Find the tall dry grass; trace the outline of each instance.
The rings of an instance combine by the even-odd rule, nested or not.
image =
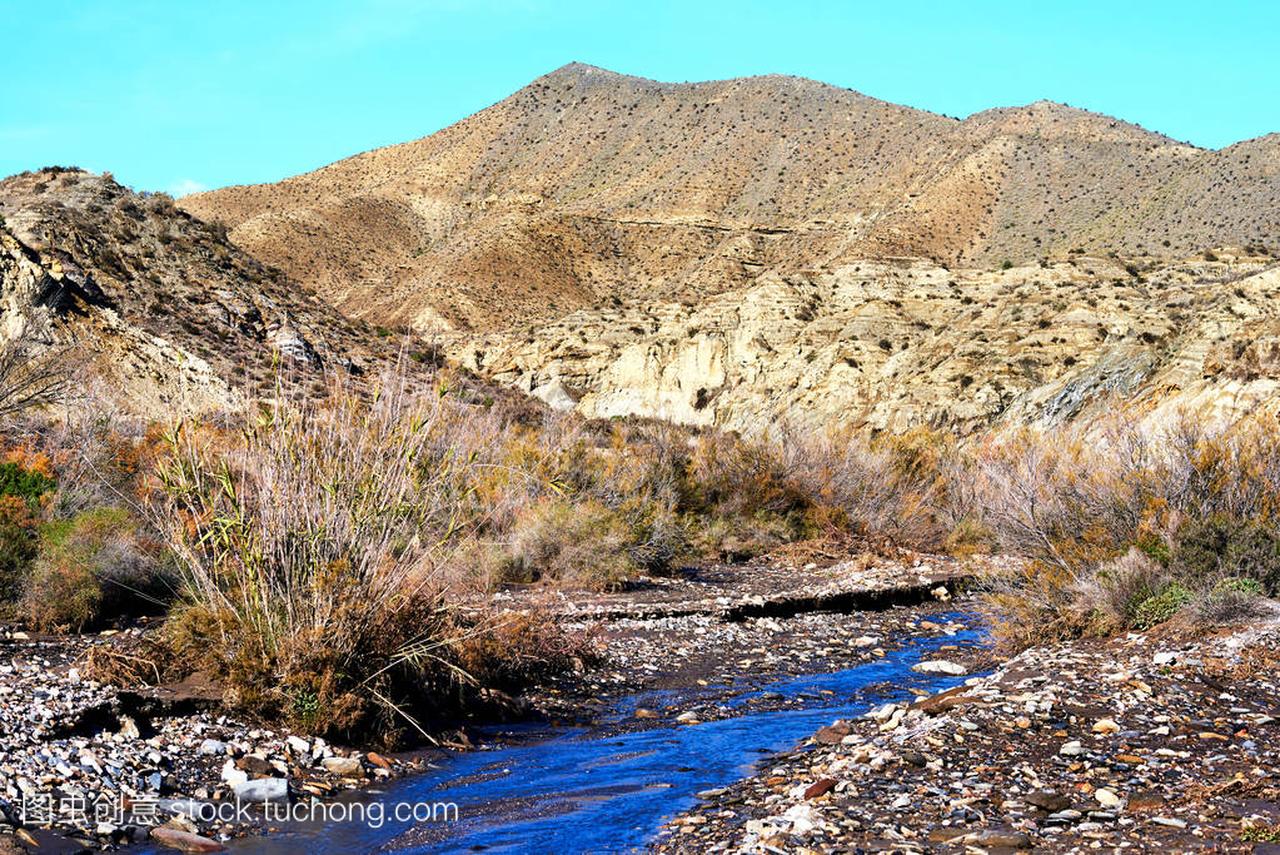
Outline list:
[[[166,435],[169,453],[156,470],[162,488],[153,513],[184,573],[187,601],[173,628],[195,650],[208,643],[243,706],[274,711],[313,729],[343,730],[365,725],[372,714],[398,709],[424,711],[450,706],[450,692],[467,679],[452,663],[449,641],[456,629],[445,599],[450,553],[478,522],[471,514],[475,480],[505,431],[501,419],[484,410],[411,390],[403,377],[390,376],[369,399],[338,381],[319,402],[281,399],[253,411],[239,432],[229,433],[187,421]]]

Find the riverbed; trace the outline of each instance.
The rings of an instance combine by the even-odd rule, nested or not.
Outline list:
[[[428,772],[398,780],[380,790],[363,790],[324,810],[330,821],[292,822],[266,836],[232,841],[231,851],[250,853],[476,852],[622,852],[642,849],[667,820],[695,804],[700,796],[744,777],[773,753],[792,748],[831,720],[861,715],[883,702],[953,687],[967,677],[919,674],[910,668],[942,647],[973,648],[984,644],[981,631],[973,628],[946,635],[911,640],[875,661],[832,672],[786,678],[762,685],[744,683],[743,691],[718,698],[720,719],[698,723],[655,722],[637,729],[636,710],[672,704],[672,692],[649,692],[626,697],[591,728],[518,727],[480,731],[485,749],[448,756]]]

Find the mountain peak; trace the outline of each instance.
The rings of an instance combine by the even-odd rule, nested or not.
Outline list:
[[[432,136],[370,152],[277,185],[231,188],[182,199],[181,207],[231,226],[234,241],[330,298],[340,309],[384,324],[436,329],[494,328],[513,321],[542,321],[625,293],[652,301],[696,299],[749,283],[767,270],[803,270],[839,258],[920,257],[951,266],[992,266],[1085,252],[1184,257],[1214,246],[1280,243],[1280,190],[1261,157],[1244,148],[1209,163],[1200,151],[1107,116],[1048,101],[978,113],[961,122],[810,80],[780,75],[694,83],[662,83],[574,61],[552,71],[510,97]]]

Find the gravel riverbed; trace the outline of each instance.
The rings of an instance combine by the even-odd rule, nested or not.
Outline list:
[[[700,806],[671,821],[651,847],[658,852],[825,852],[1166,851],[1276,852],[1280,833],[1280,653],[1280,623],[1270,618],[1252,627],[1189,639],[1152,633],[1026,650],[988,676],[971,679],[967,685],[908,704],[885,705],[856,720],[834,721],[797,749],[767,759],[753,776],[720,791],[705,794]]]

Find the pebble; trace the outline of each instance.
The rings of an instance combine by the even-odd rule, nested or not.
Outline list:
[[[289,796],[288,780],[283,778],[260,778],[237,783],[232,785],[232,790],[237,798],[245,802],[262,803],[287,801]]]

